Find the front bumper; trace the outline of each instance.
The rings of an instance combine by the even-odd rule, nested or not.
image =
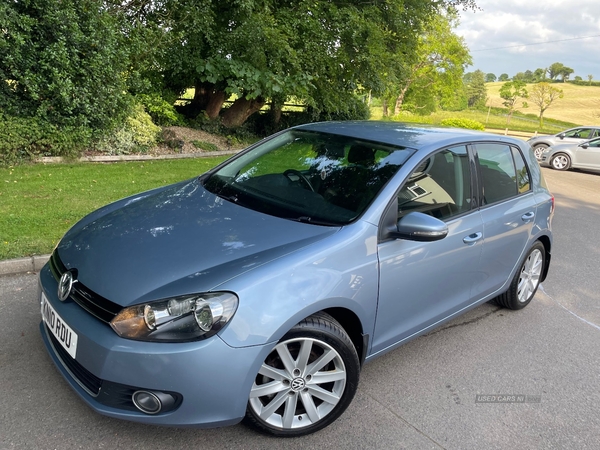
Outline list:
[[[538,161],[539,165],[543,167],[550,167],[550,154],[544,153],[543,153]]]
[[[96,319],[71,300],[59,301],[57,297],[57,283],[46,264],[40,273],[40,286],[52,307],[78,336],[76,360],[62,361],[71,357],[60,350],[60,346],[42,321],[40,326],[42,337],[50,356],[59,370],[71,386],[87,404],[99,413],[112,417],[145,423],[172,426],[190,426],[205,427],[231,425],[239,422],[244,416],[249,394],[255,375],[271,349],[272,345],[233,348],[224,343],[217,335],[205,340],[185,343],[159,343],[135,341],[121,338],[107,325]],[[145,390],[171,393],[177,401],[172,410],[152,415],[144,414],[136,409],[131,398],[131,393],[137,390]],[[95,382],[100,387],[95,391]]]

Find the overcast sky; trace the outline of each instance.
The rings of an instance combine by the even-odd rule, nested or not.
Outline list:
[[[548,67],[555,62],[559,62],[575,70],[570,79],[578,75],[587,80],[587,75],[593,75],[595,81],[600,81],[600,0],[475,0],[481,11],[461,11],[461,23],[456,33],[464,37],[472,55],[473,65],[466,70],[470,72],[479,69],[486,73],[493,73],[497,76],[505,72],[511,77],[517,73]],[[594,36],[584,39],[575,38]]]

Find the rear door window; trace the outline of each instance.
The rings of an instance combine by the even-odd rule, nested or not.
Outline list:
[[[482,181],[483,197],[483,204],[492,204],[515,196],[530,190],[530,178],[526,163],[521,153],[515,148],[505,144],[495,143],[484,143],[475,145],[477,152]]]

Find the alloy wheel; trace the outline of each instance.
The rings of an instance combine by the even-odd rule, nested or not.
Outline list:
[[[273,350],[261,366],[250,393],[249,406],[260,419],[272,426],[285,430],[303,428],[317,423],[330,413],[340,401],[343,395],[347,376],[343,360],[339,353],[325,342],[312,338],[297,338],[280,342]]]
[[[535,291],[539,283],[543,265],[543,257],[541,252],[538,248],[533,250],[526,260],[521,271],[518,284],[518,290],[517,290],[519,302],[523,303],[529,300],[531,296]]]

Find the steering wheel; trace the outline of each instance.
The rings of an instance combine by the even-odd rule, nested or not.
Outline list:
[[[292,181],[297,181],[293,179],[290,175],[298,176],[297,177],[301,180],[302,180],[304,184],[309,187],[311,191],[315,192],[315,190],[308,178],[302,173],[299,171],[295,169],[288,169],[282,174]]]

